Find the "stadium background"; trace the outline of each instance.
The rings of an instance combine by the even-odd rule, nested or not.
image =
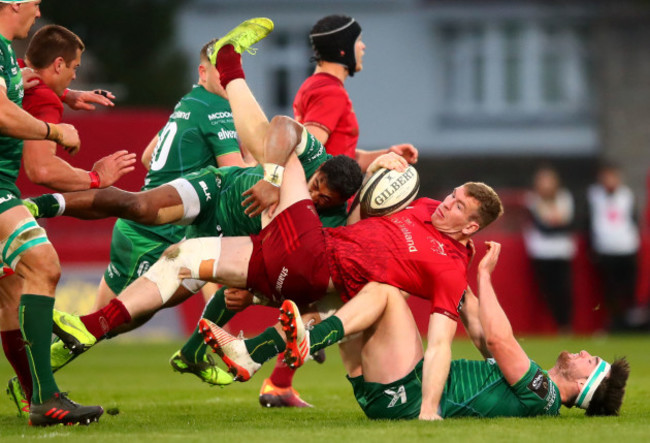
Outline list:
[[[400,142],[411,142],[420,149],[421,195],[443,197],[451,187],[467,180],[482,180],[496,187],[506,202],[506,216],[477,239],[502,241],[504,248],[494,284],[517,333],[554,333],[555,326],[535,287],[520,233],[523,219],[522,196],[536,167],[544,160],[554,164],[577,199],[579,215],[584,213],[585,187],[594,180],[597,161],[608,158],[620,162],[637,197],[644,234],[641,270],[650,268],[650,249],[647,231],[646,178],[650,164],[650,132],[645,120],[650,110],[650,53],[645,44],[650,36],[650,8],[647,1],[552,1],[374,0],[301,2],[250,0],[141,0],[104,2],[43,2],[43,17],[34,29],[49,22],[65,25],[80,35],[87,45],[75,89],[102,87],[117,94],[116,108],[87,113],[66,112],[64,119],[79,128],[83,151],[71,162],[87,169],[97,159],[120,148],[140,153],[196,78],[196,54],[203,43],[251,16],[268,16],[276,22],[276,31],[259,45],[258,55],[243,57],[248,81],[268,115],[291,114],[291,103],[298,86],[312,70],[307,34],[315,19],[338,11],[356,17],[362,26],[366,52],[363,72],[346,82],[361,126],[359,149],[376,149]],[[44,222],[64,266],[56,307],[83,314],[90,309],[95,289],[107,262],[113,220],[87,222],[61,218]],[[588,334],[601,329],[604,318],[599,282],[586,253],[584,233],[578,232],[580,251],[574,262],[574,331]],[[202,298],[196,297],[178,308],[159,313],[139,334],[178,338],[192,328],[202,309]],[[232,330],[257,331],[272,321],[275,313],[259,308],[233,321]],[[142,183],[144,168],[140,167],[117,183],[122,189],[137,190]],[[650,298],[650,277],[642,271],[636,295],[641,305]],[[21,176],[19,185],[26,196],[45,192]],[[427,310],[420,301],[413,301],[418,322],[424,326]]]

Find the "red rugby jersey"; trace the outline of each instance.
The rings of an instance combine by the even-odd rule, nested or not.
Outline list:
[[[371,217],[353,225],[337,228],[325,229],[328,261],[332,278],[344,301],[349,300],[369,282],[387,283],[409,293],[432,301],[431,313],[437,312],[458,320],[458,305],[467,286],[467,269],[470,253],[467,247],[438,231],[431,223],[431,215],[441,202],[435,200],[423,198],[417,200],[406,209],[387,217]]]
[[[23,100],[23,109],[29,113],[34,117],[40,120],[56,124],[60,123],[62,119],[63,109],[63,105],[60,99],[54,91],[44,84],[42,80],[38,79],[39,83],[33,87],[25,90]],[[25,67],[24,61],[20,58],[19,63],[20,67]]]
[[[342,154],[354,158],[359,135],[359,128],[357,119],[353,109],[352,103],[341,81],[335,76],[325,73],[318,73],[309,77],[304,81],[296,95],[293,105],[294,117],[299,123],[315,125],[328,132],[329,136],[325,146],[327,153],[334,155]]]

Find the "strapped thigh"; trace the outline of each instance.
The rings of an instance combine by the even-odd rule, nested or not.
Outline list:
[[[45,230],[39,226],[33,217],[29,217],[20,221],[8,238],[0,243],[1,258],[4,263],[14,270],[23,254],[30,248],[40,245],[50,243]]]

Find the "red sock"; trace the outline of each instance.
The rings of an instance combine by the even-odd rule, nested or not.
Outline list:
[[[273,371],[270,377],[271,381],[276,387],[285,388],[292,386],[292,382],[296,369],[292,369],[284,363],[284,352],[279,354]]]
[[[1,332],[0,335],[5,356],[10,363],[14,370],[22,387],[27,400],[31,401],[33,388],[31,374],[26,352],[24,340],[20,329]]]
[[[221,85],[225,89],[228,83],[233,80],[239,78],[245,79],[245,75],[242,66],[241,59],[241,55],[235,51],[233,45],[224,45],[218,52],[216,66],[219,73]]]
[[[121,325],[131,321],[131,317],[128,311],[122,302],[117,299],[113,299],[107,306],[93,313],[81,317],[81,320],[91,334],[99,340],[108,332]]]

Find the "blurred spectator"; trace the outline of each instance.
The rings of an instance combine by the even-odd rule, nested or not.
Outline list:
[[[610,315],[609,329],[614,332],[625,330],[637,325],[635,320],[626,317],[634,312],[638,253],[640,245],[639,231],[636,221],[635,198],[630,188],[624,184],[620,168],[612,163],[605,163],[598,169],[597,182],[589,187],[587,196],[590,215],[590,243],[595,263],[602,282],[605,301]]]
[[[571,230],[574,218],[574,201],[570,192],[562,187],[557,171],[549,166],[543,166],[534,174],[533,189],[526,195],[526,206],[530,215],[530,222],[524,231],[524,239],[527,251],[532,263],[540,293],[546,301],[561,333],[566,333],[571,331],[572,297],[571,263],[576,251],[576,248]]]

